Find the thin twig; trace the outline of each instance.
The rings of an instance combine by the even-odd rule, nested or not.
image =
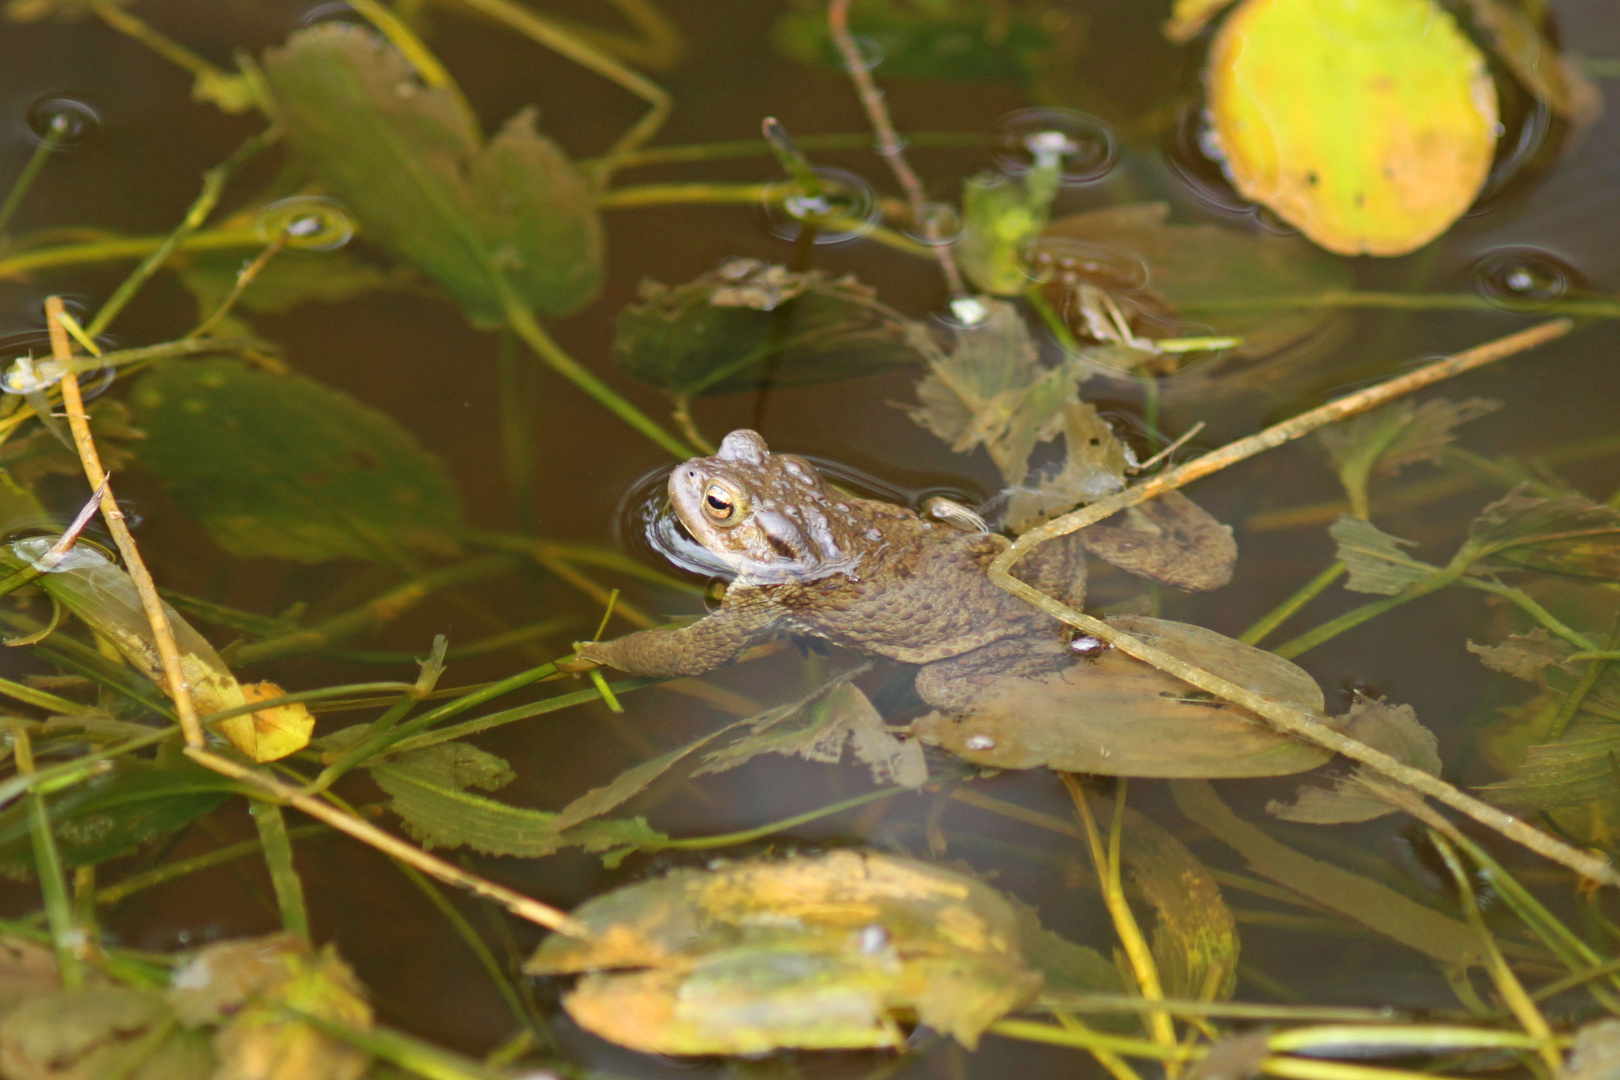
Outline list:
[[[927,240],[953,296],[965,295],[964,281],[947,244],[941,243],[931,216],[927,213],[926,194],[921,181],[905,159],[903,143],[897,135],[880,91],[876,86],[849,31],[848,12],[851,0],[831,0],[828,10],[828,21],[831,34],[878,140],[878,153],[884,157],[906,195],[915,230]]]
[[[1602,883],[1620,886],[1620,876],[1607,858],[1591,854],[1549,835],[1423,771],[1346,736],[1310,713],[1283,705],[1150,646],[1103,621],[1076,610],[1010,576],[1012,567],[1039,544],[1075,531],[1147,499],[1169,491],[1351,415],[1381,405],[1425,386],[1568,334],[1573,323],[1562,319],[1544,323],[1439,361],[1285,421],[1025,533],[992,563],[988,575],[1000,586],[1064,622],[1107,641],[1124,652],[1205,691],[1259,715],[1279,729],[1343,754],[1406,786],[1434,798],[1549,859]]]
[[[187,755],[208,769],[258,787],[289,805],[441,881],[497,902],[519,917],[564,934],[582,938],[588,936],[584,927],[562,911],[468,872],[320,799],[308,796],[270,776],[199,747],[187,747]]]
[[[181,340],[190,340],[204,338],[230,313],[245,291],[274,256],[286,246],[287,234],[283,232],[270,242],[259,255],[239,272],[232,287],[216,309]]]
[[[182,666],[181,656],[164,606],[112,492],[92,437],[76,373],[69,368],[60,381],[65,412],[89,483],[101,491],[100,504],[103,518],[120,552],[139,595],[157,647],[169,695],[174,702],[177,718],[188,746],[201,747],[205,738]],[[64,362],[71,360],[71,344],[65,324],[66,313],[60,297],[53,296],[46,299],[45,308],[54,358]]]

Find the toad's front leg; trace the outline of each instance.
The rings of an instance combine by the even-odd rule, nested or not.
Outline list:
[[[737,605],[727,607],[690,625],[649,629],[607,642],[576,643],[577,660],[568,666],[607,666],[634,675],[657,676],[692,676],[704,674],[730,663],[749,647],[768,635],[776,621],[773,613],[754,606]]]

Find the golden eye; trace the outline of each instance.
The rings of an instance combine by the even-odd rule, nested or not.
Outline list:
[[[702,505],[705,516],[714,524],[724,524],[733,523],[738,515],[738,506],[739,500],[735,493],[727,486],[717,482],[706,485],[702,497]]]

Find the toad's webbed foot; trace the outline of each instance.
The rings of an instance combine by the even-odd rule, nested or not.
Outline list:
[[[576,659],[571,663],[587,665],[579,670],[597,666],[607,666],[634,675],[657,676],[699,676],[729,663],[768,632],[769,623],[723,611],[686,626],[657,628],[638,632],[611,641],[576,643]]]

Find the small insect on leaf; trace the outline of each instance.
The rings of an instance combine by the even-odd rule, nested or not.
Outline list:
[[[1212,131],[1228,175],[1242,195],[1261,203],[1322,247],[1339,254],[1393,256],[1416,250],[1442,233],[1468,209],[1485,181],[1494,152],[1498,117],[1496,91],[1483,56],[1448,13],[1430,0],[1249,0],[1225,19],[1211,48],[1205,74]]]

